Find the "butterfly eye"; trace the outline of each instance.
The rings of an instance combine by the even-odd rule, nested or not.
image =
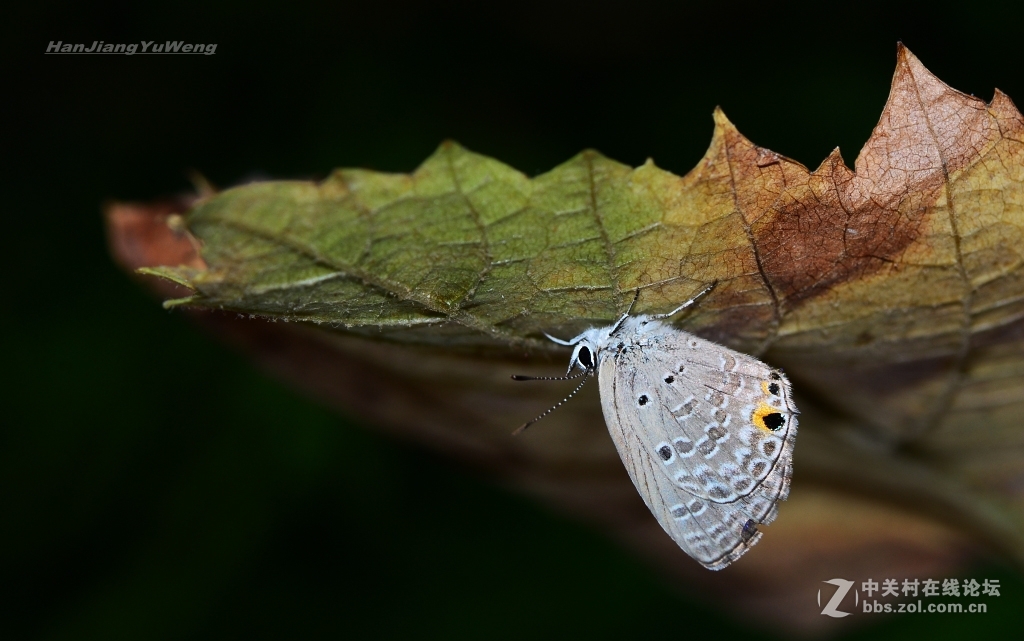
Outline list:
[[[578,355],[578,359],[581,364],[587,369],[592,369],[594,366],[590,349],[584,345],[581,349]]]

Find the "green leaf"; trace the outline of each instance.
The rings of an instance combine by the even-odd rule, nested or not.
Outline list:
[[[265,182],[228,190],[197,206],[188,216],[188,227],[203,243],[203,257],[211,268],[201,274],[164,271],[197,291],[187,304],[236,310],[265,316],[378,330],[422,326],[436,328],[438,340],[471,343],[516,342],[544,331],[572,333],[594,322],[605,322],[622,313],[638,287],[643,290],[635,311],[669,308],[715,279],[730,281],[730,291],[749,286],[722,269],[721,254],[750,254],[749,244],[735,215],[730,194],[709,194],[704,182],[679,178],[648,163],[634,170],[590,150],[532,180],[503,164],[446,142],[411,175],[384,174],[360,170],[339,170],[320,184],[304,182]],[[733,246],[722,250],[720,232],[730,233]],[[416,333],[417,340],[431,340],[432,333]]]

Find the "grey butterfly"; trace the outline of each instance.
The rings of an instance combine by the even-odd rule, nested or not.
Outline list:
[[[562,379],[581,377],[585,380],[564,400],[571,398],[595,371],[598,375],[602,408],[613,442],[637,490],[662,527],[685,552],[710,570],[720,570],[739,558],[762,537],[756,525],[769,523],[777,516],[777,503],[787,497],[792,473],[792,458],[797,429],[797,410],[792,400],[790,383],[781,372],[752,357],[675,328],[664,321],[688,307],[713,288],[713,284],[668,314],[630,316],[631,308],[611,326],[590,329],[568,341],[547,337],[560,344],[574,347],[568,371],[578,368],[583,372]],[[557,408],[561,403],[519,428],[517,433]],[[535,377],[515,376],[516,380],[539,380]]]

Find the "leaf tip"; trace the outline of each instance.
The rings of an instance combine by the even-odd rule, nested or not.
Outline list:
[[[1011,98],[1000,89],[996,88],[992,99],[988,107],[995,113],[997,117],[1004,119],[1009,119],[1019,121],[1022,119],[1021,114]]]
[[[169,281],[195,291],[196,287],[192,282],[192,277],[196,270],[185,267],[178,267],[159,266],[155,267],[143,267],[135,269],[135,273],[142,275],[153,276]]]
[[[898,42],[896,67],[890,92],[890,101],[898,91],[897,87],[901,79],[906,78],[912,83],[915,92],[919,92],[923,89],[935,92],[950,91],[962,96],[969,97],[961,92],[952,88],[927,68],[902,42]],[[904,90],[910,90],[909,84]]]
[[[841,152],[840,147],[836,146],[830,153],[819,165],[812,173],[816,175],[828,174],[833,175],[843,173],[850,176],[853,172],[846,164]]]
[[[173,308],[190,304],[195,301],[196,297],[194,296],[190,296],[181,298],[165,300],[162,304],[163,308],[168,310]]]
[[[728,133],[739,132],[735,126],[727,116],[720,106],[717,105],[713,113],[713,118],[715,126],[715,136],[717,136]]]
[[[193,168],[186,170],[186,176],[191,183],[196,193],[200,200],[204,200],[213,197],[218,191],[216,187],[199,171]]]
[[[915,68],[921,70],[930,75],[933,75],[924,66],[916,55],[899,40],[897,43],[897,74],[901,71],[910,71]]]
[[[465,149],[460,143],[453,139],[445,139],[439,144],[438,151],[450,152],[457,151],[465,151]]]

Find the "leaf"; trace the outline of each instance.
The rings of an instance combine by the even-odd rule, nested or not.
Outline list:
[[[337,407],[356,411],[376,424],[470,460],[563,508],[603,524],[676,575],[744,611],[804,632],[829,624],[807,597],[825,577],[947,575],[981,544],[1024,566],[1024,339],[1024,118],[999,90],[989,104],[945,86],[901,45],[889,102],[851,171],[836,150],[814,171],[746,140],[719,110],[711,146],[696,168],[681,178],[647,163],[635,170],[589,151],[534,179],[448,142],[409,176],[341,169],[322,182],[269,182],[238,187],[202,200],[187,215],[188,233],[162,226],[167,213],[120,205],[107,211],[114,252],[122,263],[188,286],[191,295],[172,304],[324,325],[285,328],[202,314],[199,321],[250,352],[270,369]],[[721,577],[700,574],[660,531],[632,488],[604,431],[595,389],[524,438],[509,439],[509,429],[559,398],[566,390],[510,383],[508,373],[549,373],[566,355],[540,334],[567,336],[620,315],[638,288],[637,313],[667,311],[712,280],[721,283],[682,323],[686,329],[786,367],[803,411],[792,496],[760,545]],[[126,251],[144,237],[150,254]],[[549,358],[513,362],[523,352]],[[352,332],[390,339],[369,342]],[[179,262],[157,259],[176,250]]]

